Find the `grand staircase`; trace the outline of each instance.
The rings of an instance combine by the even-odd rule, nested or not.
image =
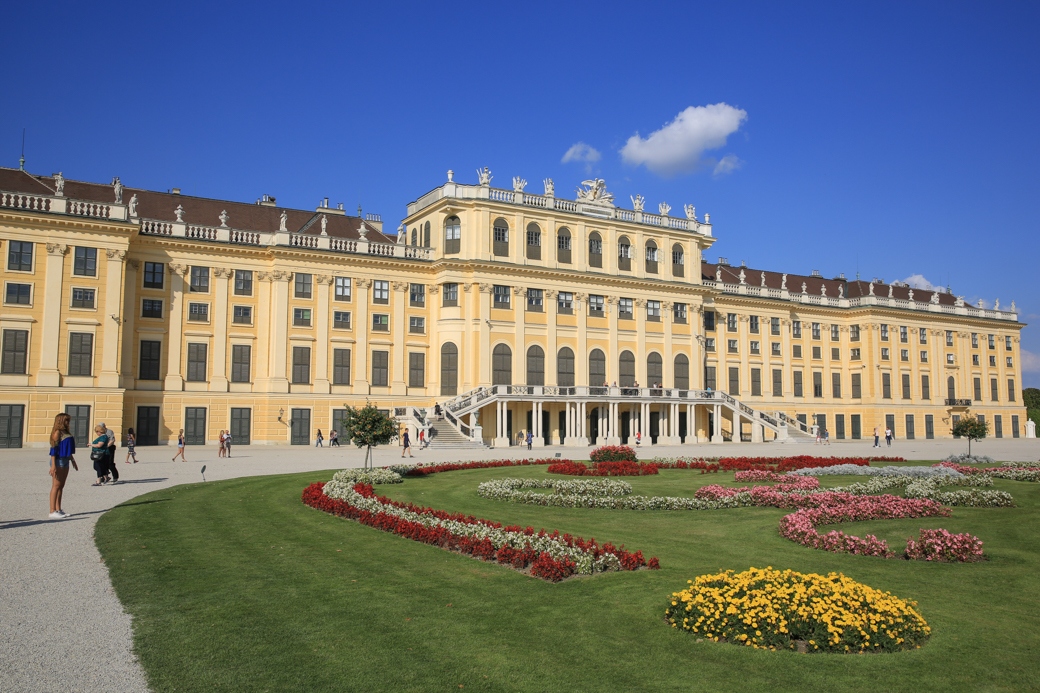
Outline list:
[[[478,449],[485,449],[483,443],[470,440],[470,438],[464,435],[454,426],[446,420],[431,420],[429,424],[430,448],[438,450],[453,449],[467,450]]]

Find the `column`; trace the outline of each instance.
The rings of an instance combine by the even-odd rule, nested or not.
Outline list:
[[[586,445],[588,441],[587,410],[587,403],[583,401],[578,406],[578,436],[582,445]]]
[[[138,298],[136,291],[138,271],[140,267],[140,261],[133,259],[128,259],[125,264],[127,272],[125,282],[127,288],[124,292],[122,313],[123,317],[123,333],[124,339],[133,339],[137,311],[136,307]],[[139,348],[135,343],[124,343],[120,355],[120,387],[128,389],[134,389],[134,379],[133,358]]]
[[[740,444],[742,441],[741,431],[742,427],[742,417],[735,408],[732,413],[732,418],[733,426],[731,438],[731,442]]]
[[[184,381],[181,372],[182,333],[185,318],[184,309],[185,290],[186,290],[184,278],[190,271],[189,267],[177,264],[169,264],[171,270],[170,277],[171,284],[167,354],[167,369],[164,384],[164,390],[182,390]]]
[[[687,433],[685,443],[688,444],[699,442],[697,438],[696,405],[692,404],[687,404]]]
[[[214,284],[214,302],[211,308],[211,323],[214,335],[212,343],[210,387],[210,391],[227,392],[228,388],[227,365],[227,344],[229,303],[228,298],[229,281],[234,275],[234,271],[229,268],[213,268]]]
[[[713,414],[713,429],[711,435],[711,443],[716,444],[720,444],[723,442],[722,433],[721,420],[722,406],[719,404],[715,404]]]
[[[38,285],[37,301],[42,293],[43,299],[43,317],[39,336],[41,348],[41,360],[36,379],[37,386],[57,387],[61,384],[58,366],[58,358],[61,324],[61,310],[63,303],[64,257],[68,250],[68,245],[48,243],[46,247],[47,252],[43,286]]]
[[[441,311],[441,300],[439,296],[440,285],[428,285],[427,290],[427,299],[429,303],[429,317],[427,325],[427,331],[429,348],[427,362],[427,391],[431,397],[440,397],[440,391],[441,355],[439,343],[439,333],[438,329]],[[458,390],[459,393],[467,390]]]
[[[617,321],[618,311],[617,307],[618,301],[618,297],[614,296],[606,296],[606,301],[605,310],[607,315],[609,330],[609,348],[606,357],[606,370],[607,382],[613,384],[618,383],[619,377],[619,346],[618,325]]]
[[[650,423],[650,412],[651,406],[649,402],[645,402],[642,406],[643,413],[641,418],[643,423],[641,424],[643,428],[643,441],[644,445],[651,446],[654,444],[650,434],[651,430]]]
[[[315,373],[313,389],[314,394],[328,394],[332,391],[329,376],[329,344],[330,288],[335,278],[329,275],[316,275],[314,278],[317,284],[316,327],[316,340],[314,352],[315,366]]]
[[[508,447],[510,444],[507,427],[508,403],[504,401],[497,401],[497,430],[498,434],[494,442],[494,447]]]
[[[532,406],[532,413],[533,447],[542,447],[545,445],[544,438],[544,434],[542,418],[542,411],[543,401],[536,401]]]
[[[602,384],[589,382],[588,363],[587,332],[587,311],[584,306],[586,294],[581,292],[576,292],[573,299],[573,309],[577,317],[577,350],[575,356],[575,385],[598,386]]]
[[[406,300],[410,288],[408,282],[394,281],[392,285],[393,295],[393,325],[394,335],[392,352],[393,364],[392,369],[391,394],[403,396],[407,393],[405,355],[407,350],[405,346],[408,332],[406,309]]]
[[[667,388],[675,386],[674,369],[674,359],[676,354],[673,351],[673,338],[672,334],[673,322],[672,308],[673,304],[671,301],[661,301],[661,321],[664,334],[664,348],[662,358],[662,378],[663,380],[662,385]],[[673,435],[672,430],[669,435]]]
[[[290,321],[288,298],[289,285],[294,275],[289,271],[276,270],[268,273],[272,282],[270,307],[271,319],[269,333],[269,376],[268,391],[284,393],[289,392],[289,381],[287,371],[288,328]]]
[[[479,346],[478,351],[480,368],[478,385],[482,387],[490,386],[492,381],[492,364],[490,324],[490,308],[492,285],[483,283],[476,286],[479,290],[476,296],[477,302],[477,312],[479,340]]]
[[[370,391],[370,387],[368,362],[369,348],[368,339],[370,326],[369,315],[370,295],[369,290],[372,285],[372,280],[365,278],[360,278],[355,281],[356,288],[354,325],[355,341],[352,356],[353,362],[352,366],[353,391],[354,395],[367,395]]]
[[[102,333],[101,369],[97,383],[100,387],[115,388],[119,387],[118,360],[120,342],[121,302],[123,275],[123,263],[126,254],[126,250],[107,249],[106,274],[104,292],[104,308],[101,312]]]

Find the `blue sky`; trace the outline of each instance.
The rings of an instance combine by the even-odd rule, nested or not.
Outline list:
[[[7,6],[0,32],[5,85],[0,92],[0,165],[16,166],[24,127],[29,170],[104,181],[117,174],[129,185],[250,201],[270,193],[281,203],[312,209],[322,197],[380,214],[392,229],[404,214],[404,204],[443,182],[449,167],[462,182],[475,182],[475,168],[489,165],[502,188],[519,174],[538,192],[543,178],[553,177],[562,196],[590,174],[603,177],[620,201],[642,193],[650,210],[667,200],[676,215],[686,202],[711,215],[718,241],[710,253],[757,267],[891,280],[918,276],[974,300],[1017,302],[1023,322],[1040,323],[1040,291],[1037,287],[1040,181],[1040,41],[1040,4],[1024,2],[848,3],[458,3],[290,5],[183,3],[174,6],[46,2]],[[1027,385],[1040,386],[1040,328],[1022,332]],[[584,156],[564,163],[565,154],[578,143]]]

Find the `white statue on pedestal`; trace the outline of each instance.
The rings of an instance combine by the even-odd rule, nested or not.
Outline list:
[[[633,206],[633,210],[637,212],[643,212],[645,204],[645,199],[642,195],[638,195],[634,196],[635,197],[630,196]]]
[[[114,177],[112,183],[113,189],[115,196],[115,204],[122,204],[122,194],[124,189],[119,177]]]
[[[478,179],[479,185],[484,186],[490,186],[493,177],[489,168],[485,167],[482,169],[477,169]]]
[[[839,284],[838,289],[838,298],[843,300],[844,296],[844,285]]]
[[[57,172],[59,173],[54,174],[55,188],[55,192],[56,196],[63,196],[65,181],[61,172]]]
[[[766,286],[766,274],[763,270],[761,273],[761,287],[765,288]]]
[[[908,292],[908,300],[913,301],[914,299],[914,293],[913,289],[909,289]]]
[[[321,236],[327,236],[327,223],[328,225],[327,215],[323,214],[321,220]]]
[[[613,203],[614,195],[606,190],[605,180],[598,178],[583,181],[577,191],[577,201],[586,204],[591,204],[600,206],[613,207]]]
[[[938,291],[933,291],[930,299],[930,303],[934,305],[938,305],[940,300]]]
[[[220,225],[225,228],[227,227],[227,223],[229,216],[226,211],[227,210],[222,210],[221,214],[219,215]]]
[[[287,213],[284,209],[280,215],[279,228],[279,232],[287,232],[287,217],[288,217]]]
[[[688,220],[696,221],[697,219],[695,206],[691,204],[684,205],[684,211]]]
[[[544,196],[549,197],[554,197],[554,182],[552,178],[547,178],[543,180],[544,190]]]
[[[659,212],[661,216],[668,216],[669,212],[670,212],[671,208],[666,202],[660,202],[659,205]]]
[[[787,273],[783,273],[782,276],[781,290],[787,291]]]
[[[515,175],[512,180],[513,188],[514,192],[522,193],[527,184],[527,181],[521,177]]]
[[[178,207],[174,210],[175,214],[175,222],[183,222],[183,218],[184,210],[182,206],[178,204]]]
[[[869,285],[868,290],[868,295],[870,296],[874,296],[874,284],[872,281]]]
[[[993,310],[997,311],[1001,310],[1000,309],[1000,302],[998,297],[995,301]]]
[[[738,276],[740,284],[743,285],[746,283],[745,278],[746,280],[746,275],[744,270],[743,267],[740,271]]]
[[[138,198],[136,194],[133,194],[130,200],[128,205],[129,209],[129,217],[137,217]]]

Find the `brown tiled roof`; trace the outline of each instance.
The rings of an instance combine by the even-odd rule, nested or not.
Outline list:
[[[282,210],[287,212],[287,228],[289,232],[320,236],[322,211],[311,211],[222,200],[124,187],[123,200],[125,205],[135,193],[138,198],[137,214],[142,218],[166,221],[176,221],[175,208],[183,206],[183,220],[189,224],[219,227],[221,211],[228,213],[227,226],[237,229],[265,232],[278,232]],[[38,176],[16,169],[0,168],[0,190],[33,194],[54,195],[54,182],[51,176]],[[114,202],[114,193],[111,184],[99,184],[66,179],[64,193],[67,198],[110,203]],[[328,210],[326,231],[329,236],[358,240],[361,218],[341,215],[335,210]],[[367,238],[375,242],[396,243],[396,237],[385,236],[369,224]]]

